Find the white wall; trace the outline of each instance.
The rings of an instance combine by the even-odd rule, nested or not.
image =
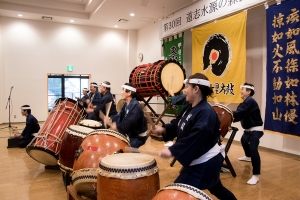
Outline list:
[[[256,89],[254,97],[257,101],[260,107],[263,120],[265,116],[266,90],[266,40],[265,9],[263,5],[259,7],[248,10],[246,39],[247,41],[246,49],[247,56],[246,71],[246,81],[254,84]],[[265,131],[261,141],[260,146],[294,154],[300,155],[300,137],[292,136],[281,134],[276,134],[266,131]],[[160,59],[160,54],[157,53],[160,44],[159,33],[159,27],[154,25],[142,28],[138,32],[138,52],[141,51],[146,55],[150,56],[152,60],[147,59],[148,62],[153,62],[158,59]],[[191,30],[186,30],[184,38],[184,63],[183,65],[186,70],[187,76],[191,75],[191,56],[192,52],[191,35]],[[239,130],[235,137],[235,140],[239,141],[243,133],[243,130],[239,122],[232,125],[240,129]],[[230,104],[229,106],[232,110],[236,109],[238,104]],[[158,107],[158,109],[160,114],[164,107]],[[171,118],[164,118],[164,122],[168,122]],[[157,47],[157,52],[152,47],[152,46]],[[146,48],[151,44],[150,49]],[[229,135],[225,136],[229,138]]]
[[[72,74],[92,74],[92,81],[110,81],[112,85],[112,93],[120,93],[120,86],[128,81],[129,73],[129,64],[132,65],[132,60],[136,50],[136,40],[134,40],[135,31],[130,31],[75,25],[47,22],[7,18],[2,18],[1,23],[1,39],[2,43],[0,53],[3,57],[0,62],[1,78],[0,90],[1,94],[0,103],[1,107],[0,122],[8,122],[8,111],[3,110],[3,106],[6,102],[11,86],[15,86],[11,95],[13,106],[11,122],[24,122],[25,118],[21,116],[19,107],[24,104],[29,104],[32,108],[32,112],[39,121],[44,121],[47,117],[47,73],[62,73],[67,74],[67,65],[73,65],[74,67]],[[12,117],[16,115],[16,120]]]

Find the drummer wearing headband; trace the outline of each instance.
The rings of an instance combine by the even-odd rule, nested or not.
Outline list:
[[[99,116],[97,115],[95,115],[94,110],[100,104],[101,96],[100,92],[98,90],[98,84],[95,82],[91,82],[90,85],[90,89],[89,98],[91,98],[87,100],[88,107],[85,110],[88,114],[87,118],[93,120],[99,120]]]
[[[80,104],[83,105],[84,108],[87,108],[88,104],[87,106],[87,103],[86,103],[89,98],[90,98],[88,94],[89,90],[87,88],[83,88],[82,90],[82,94],[83,94],[82,98],[75,97]]]
[[[99,89],[100,87],[100,92],[102,96],[99,105],[95,110],[95,112],[94,110],[95,115],[99,116],[99,111],[102,111],[105,116],[106,114],[106,104],[110,102],[112,102],[109,112],[108,116],[110,117],[111,116],[116,115],[118,114],[116,110],[116,106],[114,100],[114,99],[110,91],[110,86],[111,88],[110,82],[106,81],[105,81],[101,83]]]
[[[201,190],[207,189],[219,199],[233,200],[237,198],[231,192],[222,185],[220,178],[220,172],[225,155],[224,148],[219,146],[218,142],[220,135],[220,122],[217,114],[207,101],[208,97],[213,95],[213,91],[210,83],[207,77],[200,73],[196,73],[185,80],[185,87],[184,92],[186,95],[186,101],[190,103],[185,107],[176,119],[172,120],[170,124],[166,124],[162,127],[157,125],[152,129],[152,133],[162,135],[165,141],[171,140],[177,136],[177,142],[170,147],[164,149],[159,153],[162,158],[170,158],[173,156],[181,163],[183,167],[180,174],[174,182],[186,184],[193,186]]]
[[[260,167],[261,166],[260,157],[258,150],[259,141],[263,134],[263,122],[261,116],[260,109],[256,101],[252,97],[254,94],[254,85],[249,83],[245,83],[241,87],[241,97],[244,101],[238,106],[236,111],[233,111],[234,122],[241,121],[241,126],[245,129],[241,139],[242,146],[245,152],[245,156],[238,159],[238,160],[252,162],[253,171],[253,175],[251,179],[246,183],[254,185],[259,181]]]
[[[126,101],[118,115],[112,117],[112,119],[105,118],[105,123],[110,126],[111,129],[119,132],[125,135],[128,135],[130,139],[130,143],[131,147],[138,148],[146,142],[147,138],[147,122],[140,104],[136,99],[136,90],[135,86],[129,83],[125,83],[122,87],[122,91],[121,93],[122,99]]]
[[[40,129],[40,127],[37,120],[31,113],[31,109],[29,105],[23,105],[21,108],[21,114],[26,117],[26,125],[22,133],[17,132],[14,132],[14,137],[20,137],[21,139],[19,146],[21,148],[25,148],[31,141],[34,137],[32,134],[37,133]]]

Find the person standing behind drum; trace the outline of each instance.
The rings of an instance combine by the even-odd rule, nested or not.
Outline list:
[[[34,137],[32,134],[37,133],[40,129],[40,127],[37,120],[31,113],[31,109],[29,105],[24,105],[22,106],[21,107],[21,114],[26,117],[26,125],[22,133],[17,132],[14,132],[14,137],[21,137],[21,142],[20,140],[19,147],[21,148],[25,148],[31,141]]]
[[[88,107],[87,103],[86,103],[88,99],[90,99],[89,95],[88,94],[89,90],[87,88],[83,88],[82,90],[82,94],[83,94],[82,98],[75,97],[80,104],[85,108],[86,108]]]
[[[106,114],[106,104],[110,102],[112,102],[108,116],[116,115],[118,114],[116,110],[116,106],[112,95],[110,92],[110,84],[108,81],[104,81],[99,85],[100,87],[101,99],[98,105],[94,108],[92,108],[88,109],[88,113],[89,112],[93,110],[96,120],[98,121],[102,120],[99,118],[99,114],[100,110],[105,116]]]
[[[170,124],[166,124],[162,127],[157,125],[151,129],[153,134],[162,135],[165,141],[171,140],[177,136],[177,142],[170,147],[162,150],[159,154],[162,158],[170,158],[173,156],[181,163],[183,167],[179,175],[174,182],[186,184],[193,186],[201,190],[207,189],[219,199],[233,200],[237,198],[232,193],[222,185],[220,178],[220,172],[225,155],[224,149],[219,146],[218,142],[220,135],[220,122],[217,114],[207,101],[208,97],[213,95],[213,91],[207,77],[200,73],[196,73],[185,80],[185,87],[184,91],[186,95],[186,101],[190,103],[185,107],[177,118],[172,120]]]
[[[260,168],[261,164],[260,157],[258,150],[259,140],[264,135],[263,128],[263,122],[261,116],[260,109],[256,101],[252,97],[254,94],[254,85],[249,83],[245,83],[241,87],[241,97],[244,101],[238,106],[236,111],[233,111],[233,115],[234,119],[233,122],[241,121],[241,126],[245,129],[241,139],[242,146],[245,152],[245,156],[238,159],[238,160],[252,162],[253,171],[253,175],[251,179],[247,183],[251,185],[255,185],[259,180]]]
[[[137,95],[136,93],[136,89],[134,85],[129,83],[125,83],[122,87],[121,95],[123,100],[125,100],[125,103],[122,108],[118,115],[110,117],[113,119],[105,118],[105,123],[110,126],[110,129],[117,131],[125,135],[128,135],[130,139],[130,143],[131,147],[138,148],[146,142],[147,138],[147,121],[145,117],[142,109],[139,102],[136,99]]]
[[[98,84],[96,82],[92,82],[90,83],[90,87],[89,100],[88,98],[87,103],[88,107],[85,110],[88,114],[87,118],[93,120],[99,120],[99,117],[94,114],[94,109],[100,104],[101,96],[100,92],[98,90]]]

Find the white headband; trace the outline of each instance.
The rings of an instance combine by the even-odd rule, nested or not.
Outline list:
[[[186,84],[188,80],[189,82],[188,83],[196,84],[202,85],[205,86],[210,87],[210,82],[207,80],[195,78],[191,79],[186,79],[184,80],[184,84]]]
[[[85,89],[81,89],[84,91],[90,91],[86,88],[83,88]]]
[[[246,88],[250,89],[254,91],[254,86],[246,85],[241,85],[240,88]]]
[[[98,85],[94,83],[91,83],[90,86],[98,87]]]
[[[136,92],[136,88],[134,88],[130,86],[126,85],[122,85],[121,87],[127,89],[131,91]]]
[[[27,110],[32,108],[29,106],[25,106],[23,107],[19,107],[23,110]]]
[[[109,88],[110,88],[110,85],[107,84],[103,82],[99,85]]]

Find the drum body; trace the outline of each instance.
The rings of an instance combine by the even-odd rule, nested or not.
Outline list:
[[[75,158],[73,166],[73,173],[71,174],[73,185],[77,192],[84,196],[92,198],[96,198],[96,188],[93,188],[97,181],[97,170],[99,166],[101,159],[108,155],[115,153],[121,149],[125,152],[125,147],[129,147],[130,144],[126,137],[119,133],[114,131],[105,129],[96,130],[88,135],[83,141],[81,145],[75,154]]]
[[[73,166],[75,153],[78,149],[80,146],[83,140],[87,135],[93,131],[95,130],[93,129],[77,125],[71,125],[66,129],[66,133],[62,141],[61,148],[59,153],[59,157],[58,164],[60,168],[63,172],[65,172],[69,173],[73,171]]]
[[[61,147],[61,143],[65,133],[66,129],[71,125],[77,124],[84,114],[84,110],[82,106],[76,101],[72,99],[65,98],[61,98],[55,101],[55,106],[50,113],[44,124],[44,125],[37,135],[26,148],[27,153],[34,159],[39,162],[46,165],[53,166],[57,165],[58,154]]]
[[[135,67],[131,73],[129,78],[129,82],[135,85],[138,93],[140,96],[145,97],[159,95],[159,91],[162,95],[166,96],[171,88],[174,94],[178,94],[182,90],[184,86],[183,82],[186,76],[185,71],[181,65],[177,61],[167,60],[161,60],[154,63],[145,64]]]
[[[196,188],[192,186],[184,184],[179,183],[175,183],[170,185],[169,185],[162,189],[158,191],[158,192],[152,200],[200,200],[212,200],[207,194]]]
[[[135,153],[121,153],[107,156],[101,160],[99,167],[97,183],[97,200],[116,200],[123,199],[121,200],[144,199],[152,199],[160,188],[158,169],[155,159],[150,155]]]
[[[80,121],[79,124],[81,126],[82,126],[94,129],[100,129],[102,125],[101,124],[100,122],[93,120],[88,119],[84,119]]]
[[[214,110],[215,110],[218,115],[219,119],[221,123],[220,126],[221,132],[221,136],[224,137],[230,129],[230,127],[233,121],[233,114],[231,110],[226,106],[221,104],[216,104],[212,106]]]

